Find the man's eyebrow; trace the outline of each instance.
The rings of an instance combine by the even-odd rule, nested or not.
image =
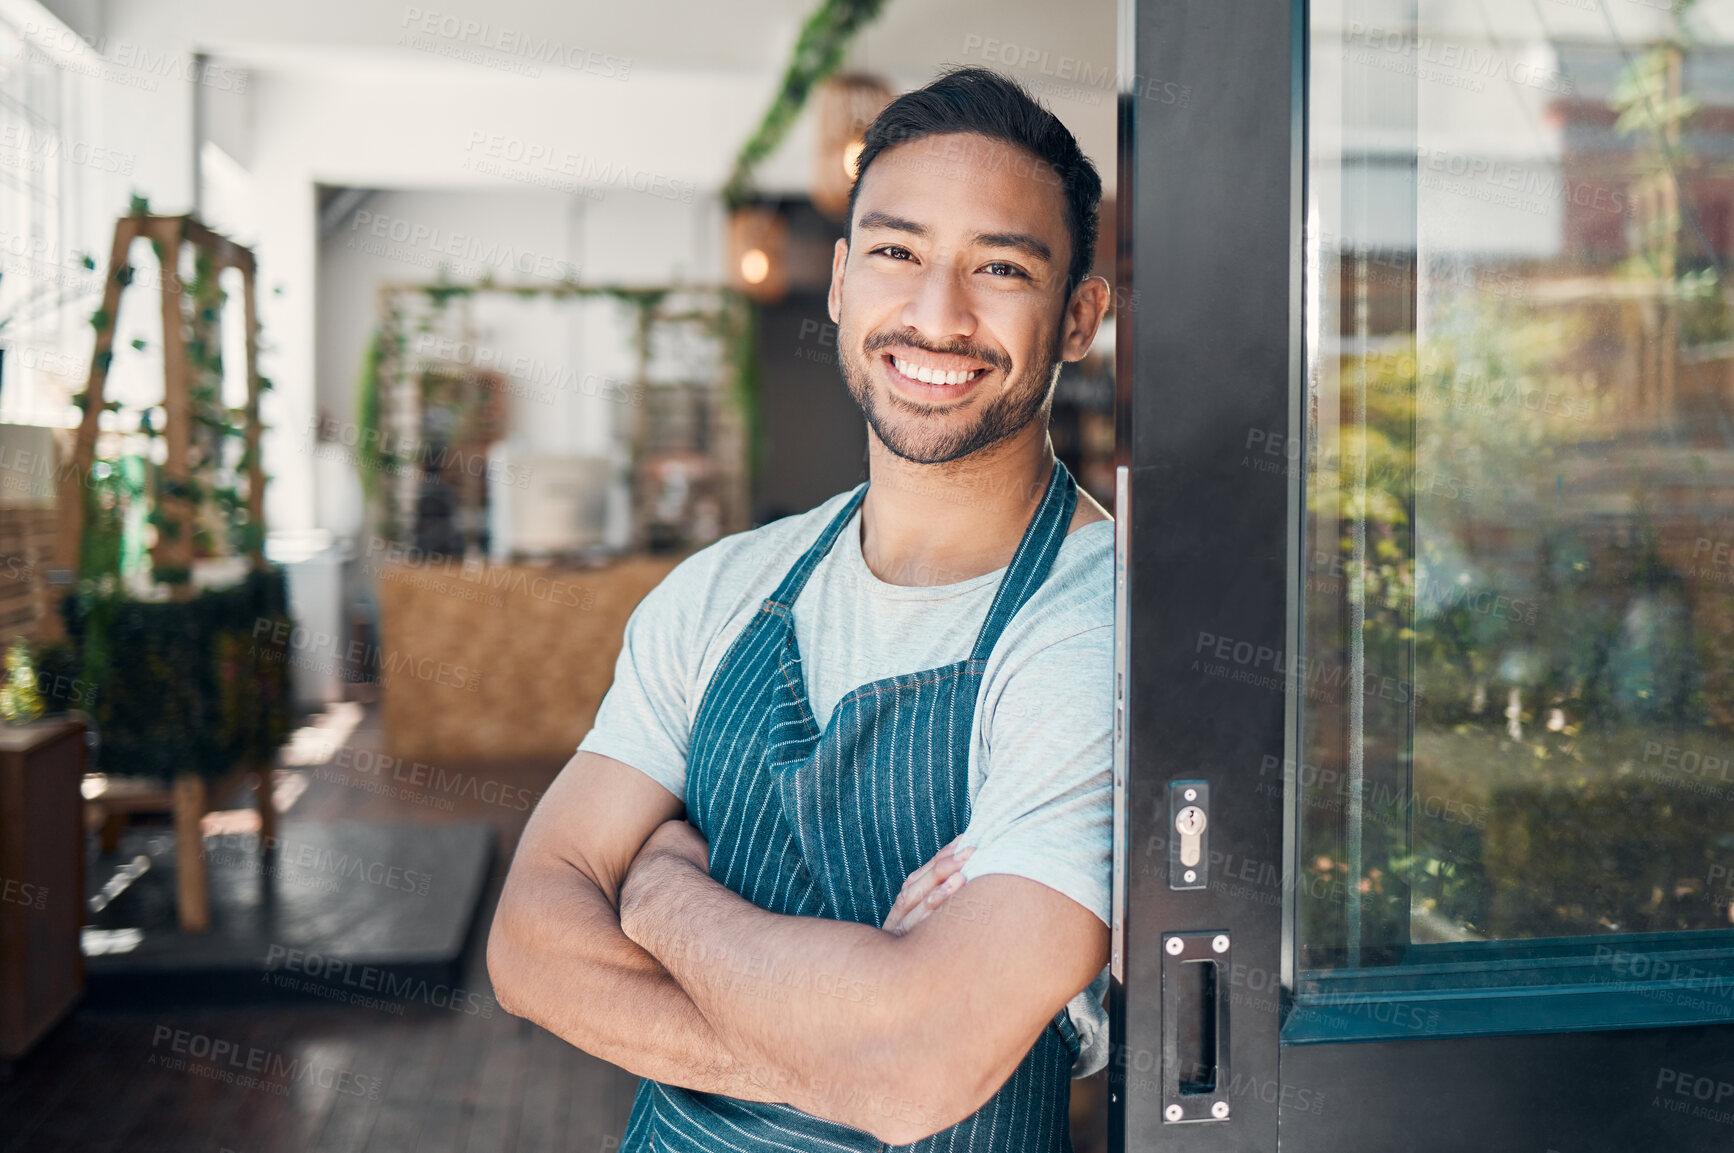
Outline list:
[[[864,214],[858,222],[858,227],[865,229],[888,229],[922,237],[929,235],[929,229],[925,226],[910,220],[882,211],[871,211]]]
[[[1021,233],[995,232],[997,233],[979,233],[973,238],[975,245],[997,248],[1009,248],[1023,252],[1039,260],[1052,263],[1052,254],[1050,248],[1044,241],[1034,235]]]

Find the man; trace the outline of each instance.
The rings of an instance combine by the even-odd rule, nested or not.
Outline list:
[[[1108,303],[1108,287],[1091,269],[1101,180],[1068,131],[1010,80],[975,69],[954,71],[890,104],[865,135],[846,239],[837,242],[829,300],[845,380],[869,425],[869,483],[807,512],[719,542],[683,562],[636,609],[596,724],[529,820],[488,941],[490,972],[502,1006],[641,1076],[623,1150],[880,1150],[884,1144],[953,1150],[1068,1150],[1069,1078],[1102,1067],[1111,843],[1112,523],[1055,459],[1046,428],[1059,364],[1086,355]]]

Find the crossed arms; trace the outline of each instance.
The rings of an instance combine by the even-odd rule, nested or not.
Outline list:
[[[943,884],[924,905],[939,910],[899,932],[824,918],[784,916],[762,910],[708,877],[705,841],[683,821],[682,801],[629,765],[580,751],[552,784],[528,822],[505,885],[488,942],[489,972],[502,1007],[627,1070],[666,1083],[748,1100],[786,1102],[809,1113],[868,1131],[887,1144],[907,1144],[954,1124],[976,1111],[1010,1076],[1051,1018],[1100,971],[1107,957],[1108,930],[1092,912],[1047,886],[1020,877],[988,875],[967,884],[968,899],[954,904]]]

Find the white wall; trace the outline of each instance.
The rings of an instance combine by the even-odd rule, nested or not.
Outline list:
[[[449,279],[472,283],[485,272],[501,283],[550,286],[571,271],[585,284],[717,283],[720,209],[711,196],[687,203],[615,189],[587,199],[546,191],[441,189],[378,191],[345,216],[319,246],[315,405],[342,423],[357,420],[357,384],[368,340],[381,315],[380,290],[384,285],[433,283],[439,262],[448,261]],[[629,382],[635,369],[630,317],[612,300],[521,299],[510,295],[481,295],[447,305],[447,333],[463,345],[435,344],[425,350],[441,357],[498,367],[524,387],[508,396],[512,433],[507,449],[512,456],[616,455],[620,390],[603,384],[604,377]],[[317,525],[343,535],[361,525],[360,488],[346,464],[327,453],[315,459]],[[294,451],[306,454],[309,442],[299,435]]]
[[[430,31],[421,7],[382,0],[311,0],[293,6],[229,0],[52,0],[92,43],[100,133],[137,154],[133,174],[89,210],[94,235],[124,209],[126,192],[137,188],[160,213],[192,208],[194,100],[201,101],[205,138],[201,212],[213,224],[256,249],[260,271],[261,369],[277,386],[265,403],[268,526],[287,531],[344,526],[353,519],[351,484],[317,470],[302,436],[318,406],[349,418],[363,332],[376,309],[368,296],[380,270],[344,269],[336,253],[323,273],[316,221],[315,183],[398,190],[404,209],[578,259],[584,280],[648,283],[719,278],[723,220],[713,197],[774,92],[809,0],[745,0],[730,4],[635,5],[585,0],[510,0],[442,8]],[[1058,7],[1042,2],[986,7],[968,0],[895,0],[851,50],[849,62],[912,87],[945,62],[1004,64],[1015,44],[1011,73],[1036,84],[1113,181],[1114,100],[1103,85],[1073,93],[1051,87],[1069,59],[1100,73],[1114,61],[1114,6],[1107,0]],[[802,191],[810,178],[811,116],[804,116],[760,175],[769,192]],[[584,323],[558,347],[535,346],[589,364],[611,364],[604,325]],[[595,424],[581,407],[532,422],[531,438],[579,444]],[[509,72],[529,59],[480,43],[505,36],[560,44],[566,60]],[[44,11],[32,0],[0,0],[0,10]],[[201,49],[211,57],[202,71],[192,61]],[[118,373],[150,374],[143,361]]]

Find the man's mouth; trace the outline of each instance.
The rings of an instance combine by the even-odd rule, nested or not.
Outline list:
[[[903,375],[927,384],[952,385],[962,384],[974,379],[986,370],[982,369],[963,371],[947,371],[934,369],[892,356],[892,364]]]
[[[988,372],[992,367],[972,358],[904,350],[884,353],[882,359],[897,377],[902,377],[900,383],[955,390],[972,383]]]

